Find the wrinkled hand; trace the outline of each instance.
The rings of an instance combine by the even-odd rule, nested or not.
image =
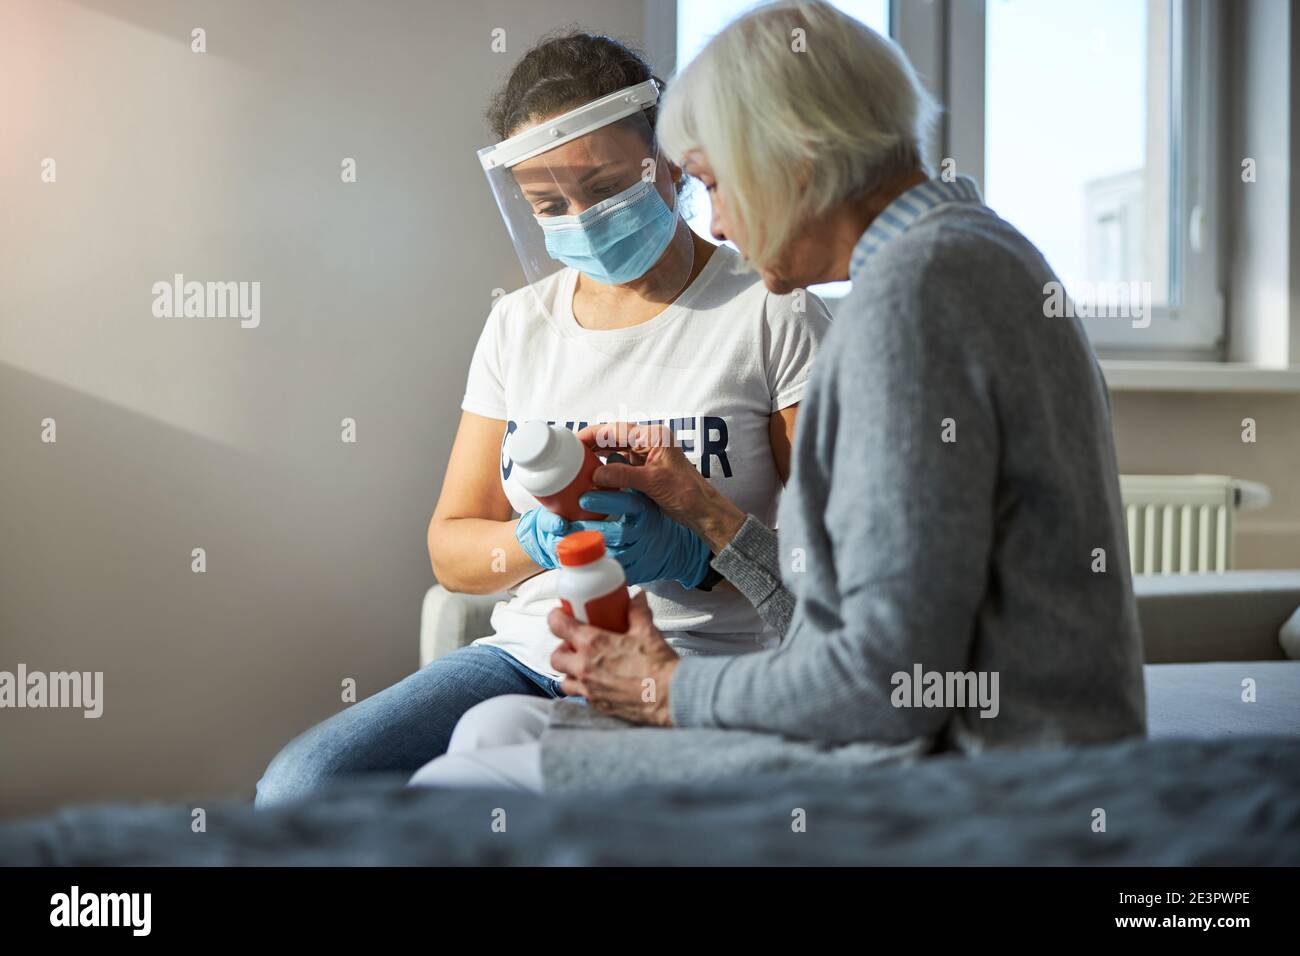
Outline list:
[[[629,628],[627,633],[613,632],[582,623],[558,608],[551,611],[548,617],[548,626],[563,642],[551,657],[551,665],[564,675],[562,688],[566,694],[584,696],[595,710],[636,723],[666,727],[672,725],[669,707],[669,683],[680,659],[654,624],[645,593],[641,591],[633,597],[629,610]]]
[[[671,430],[666,425],[638,425],[625,422],[611,422],[588,426],[577,433],[578,438],[600,456],[619,451],[630,459],[630,464],[608,463],[594,470],[593,479],[598,487],[638,490],[648,496],[667,517],[692,531],[707,543],[714,553],[721,550],[744,522],[745,513],[707,481],[674,442]]]
[[[570,532],[569,521],[539,506],[522,514],[515,527],[515,535],[528,557],[541,567],[550,570],[559,567],[559,562],[556,547],[563,537]]]
[[[711,554],[709,546],[692,531],[668,517],[648,496],[641,492],[596,490],[583,494],[579,503],[584,509],[609,516],[610,520],[597,521],[583,520],[570,522],[570,531],[593,530],[600,532],[605,540],[607,552],[623,566],[628,584],[640,584],[671,579],[688,589],[694,588],[707,574]]]

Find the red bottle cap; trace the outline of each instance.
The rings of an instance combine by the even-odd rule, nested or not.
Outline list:
[[[564,537],[556,547],[556,553],[561,564],[565,566],[578,566],[588,564],[604,556],[606,550],[602,534],[598,531],[587,530],[572,533]]]

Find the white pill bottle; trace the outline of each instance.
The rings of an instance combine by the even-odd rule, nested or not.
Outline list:
[[[612,631],[623,633],[627,632],[630,597],[622,565],[607,555],[602,535],[597,531],[579,531],[565,536],[555,548],[561,566],[557,584],[557,593],[564,611],[579,621]]]
[[[547,509],[569,520],[600,520],[607,516],[584,510],[579,503],[581,495],[593,489],[592,474],[601,463],[592,450],[583,445],[574,433],[562,427],[549,425],[546,421],[532,420],[523,423],[510,437],[508,449],[521,485]]]

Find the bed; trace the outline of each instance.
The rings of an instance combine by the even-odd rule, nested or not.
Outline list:
[[[957,865],[1300,865],[1300,661],[1284,659],[1276,635],[1300,605],[1300,574],[1241,574],[1158,580],[1138,585],[1146,646],[1149,738],[1089,747],[929,758],[911,766],[877,768],[843,780],[768,778],[543,797],[499,792],[441,792],[405,788],[405,778],[379,777],[343,782],[306,801],[260,813],[240,799],[205,805],[206,833],[191,832],[191,804],[77,807],[0,826],[0,862],[10,865],[367,865],[786,864]],[[492,828],[504,810],[505,833]]]

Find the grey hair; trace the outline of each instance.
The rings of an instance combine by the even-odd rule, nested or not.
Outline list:
[[[746,226],[750,238],[747,256],[759,268],[773,259],[802,222],[856,197],[869,194],[898,175],[925,168],[924,144],[939,107],[920,83],[909,61],[895,44],[822,0],[788,0],[759,6],[723,29],[673,82],[663,102],[657,130],[662,148],[678,162],[697,149],[705,154],[725,194],[729,211]]]

